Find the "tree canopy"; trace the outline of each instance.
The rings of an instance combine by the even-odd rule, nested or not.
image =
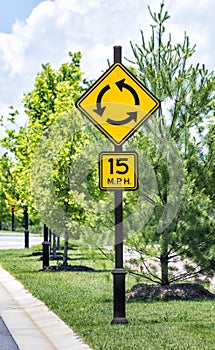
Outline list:
[[[166,35],[166,23],[170,17],[162,2],[158,13],[154,13],[148,8],[152,19],[151,30],[151,36],[147,44],[143,31],[141,31],[141,44],[131,44],[134,57],[133,63],[138,77],[162,102],[159,112],[145,124],[145,129],[134,137],[131,143],[137,147],[144,149],[146,155],[152,164],[158,187],[154,212],[146,225],[127,242],[140,253],[142,261],[142,267],[150,279],[157,281],[165,285],[178,279],[182,279],[202,272],[213,273],[215,260],[214,255],[214,219],[213,186],[210,181],[214,169],[212,151],[214,145],[212,121],[214,117],[214,73],[208,71],[204,65],[188,63],[195,52],[195,46],[191,46],[188,35],[184,34],[183,43],[173,44],[171,33]],[[146,257],[148,254],[160,261],[161,275],[154,273],[152,269],[150,275]],[[179,256],[183,259],[188,259],[187,270],[182,273],[174,269],[172,262]]]
[[[188,36],[185,32],[182,43],[174,43],[171,34],[166,34],[166,26],[170,17],[162,1],[158,14],[149,9],[152,22],[149,40],[141,30],[141,44],[131,44],[134,59],[129,61],[132,71],[139,79],[161,102],[161,108],[126,142],[125,149],[138,151],[139,155],[139,191],[124,194],[124,221],[126,244],[133,250],[139,251],[138,270],[136,274],[165,285],[177,280],[203,273],[212,274],[215,268],[214,201],[214,72],[209,72],[204,64],[193,65],[190,60],[195,53],[195,46],[191,45]],[[7,151],[1,158],[0,173],[2,186],[0,194],[2,208],[8,207],[10,201],[15,201],[22,209],[29,207],[33,214],[38,209],[42,221],[51,227],[95,245],[113,243],[113,194],[98,190],[98,155],[100,151],[112,149],[110,143],[75,110],[75,102],[89,84],[83,77],[80,67],[81,53],[69,53],[70,61],[61,65],[58,70],[54,70],[50,63],[43,64],[41,72],[37,74],[34,87],[23,99],[25,111],[29,119],[28,125],[17,130],[8,127],[1,143]],[[186,262],[185,272],[177,271],[173,263],[179,257]],[[9,115],[10,122],[14,122],[18,112],[11,108]],[[156,259],[160,265],[160,272],[154,270],[153,263]],[[6,215],[2,209],[3,219]]]

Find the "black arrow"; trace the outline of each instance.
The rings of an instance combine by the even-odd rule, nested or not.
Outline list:
[[[102,98],[106,92],[111,88],[109,87],[111,86],[107,85],[106,86],[102,88],[102,89],[99,93],[97,97],[96,105],[97,107],[98,108],[94,109],[94,112],[101,116],[102,116],[106,108],[105,106],[103,107],[101,107],[101,104]]]
[[[121,92],[123,88],[125,88],[131,92],[133,96],[135,101],[135,105],[139,105],[140,103],[139,98],[137,93],[132,86],[131,86],[126,83],[125,84],[125,79],[123,79],[115,83]]]
[[[123,120],[118,121],[110,119],[110,118],[107,119],[107,123],[114,125],[118,125],[118,126],[126,124],[133,120],[136,122],[137,120],[137,112],[128,112],[126,113],[130,116],[129,117]]]

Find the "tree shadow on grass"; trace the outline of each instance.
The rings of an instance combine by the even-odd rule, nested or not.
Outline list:
[[[98,269],[98,270],[87,266],[81,265],[71,265],[67,264],[69,265],[61,265],[44,267],[38,271],[47,272],[84,272],[103,273],[107,272],[111,273],[112,270],[110,269]]]

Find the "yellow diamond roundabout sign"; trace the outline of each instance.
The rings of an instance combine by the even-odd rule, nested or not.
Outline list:
[[[148,117],[158,109],[160,105],[160,101],[121,63],[115,63],[76,101],[76,107],[108,138],[116,145],[122,145],[143,123]]]

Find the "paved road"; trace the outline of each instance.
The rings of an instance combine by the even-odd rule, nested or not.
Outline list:
[[[0,349],[7,350],[19,350],[19,349],[16,343],[6,325],[1,316],[0,318],[0,338],[1,342],[0,345]]]
[[[24,240],[24,233],[4,232],[0,232],[0,249],[17,249],[24,248],[25,241]],[[30,247],[34,245],[41,244],[43,241],[43,237],[41,237],[37,234],[29,234],[29,245]]]

